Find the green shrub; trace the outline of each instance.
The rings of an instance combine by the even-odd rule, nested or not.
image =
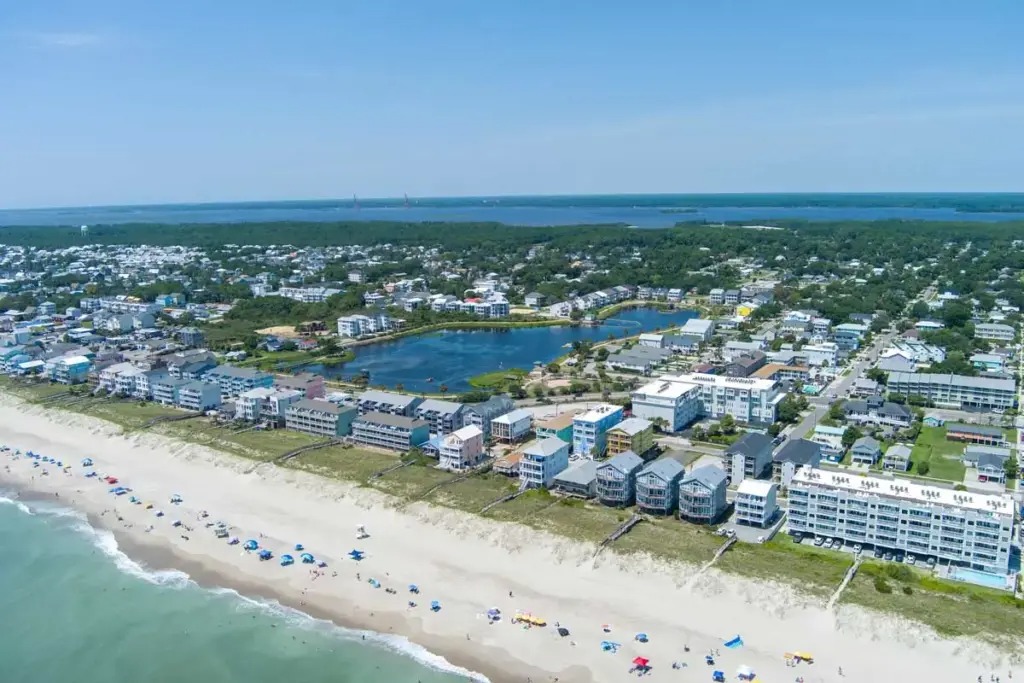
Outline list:
[[[907,595],[912,595],[913,593],[912,587],[908,585],[904,585],[902,588],[902,592]]]
[[[879,576],[874,578],[874,586],[877,592],[885,594],[892,594],[892,588],[885,579]]]

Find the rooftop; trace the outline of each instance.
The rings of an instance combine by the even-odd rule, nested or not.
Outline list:
[[[767,497],[776,486],[773,482],[748,478],[742,480],[737,488],[737,493],[761,497]]]
[[[429,423],[425,421],[399,415],[394,415],[376,412],[369,412],[353,421],[359,423],[369,423],[409,429],[414,429],[420,427],[428,427]]]
[[[631,417],[624,420],[610,429],[619,432],[623,432],[631,436],[638,434],[652,427],[652,423],[646,419],[635,417]]]
[[[548,419],[538,424],[537,427],[558,431],[572,426],[574,418],[574,414],[570,413],[562,413],[562,414]]]

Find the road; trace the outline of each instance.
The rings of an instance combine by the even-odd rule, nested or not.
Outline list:
[[[820,395],[810,399],[811,411],[798,424],[786,433],[789,439],[800,439],[807,435],[827,413],[831,402],[846,395],[855,380],[877,360],[878,355],[897,336],[898,332],[891,331],[876,336],[871,345],[861,350],[853,364],[848,367],[846,372],[838,377],[831,383],[823,389]]]

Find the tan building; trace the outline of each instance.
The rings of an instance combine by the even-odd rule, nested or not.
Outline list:
[[[607,431],[607,455],[611,457],[629,451],[642,455],[654,447],[654,430],[653,423],[643,418],[632,417],[624,420]]]

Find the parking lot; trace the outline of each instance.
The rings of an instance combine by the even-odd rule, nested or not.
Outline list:
[[[905,563],[911,566],[918,566],[924,568],[933,569],[936,565],[936,558],[931,556],[921,556],[884,548],[867,545],[843,543],[840,539],[836,539],[829,537],[815,537],[799,535],[790,535],[794,543],[801,543],[810,544],[823,549],[829,549],[840,552],[846,552],[853,555],[861,554],[865,557],[873,557],[874,559]]]

